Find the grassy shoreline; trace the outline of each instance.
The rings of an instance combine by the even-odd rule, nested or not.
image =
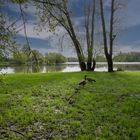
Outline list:
[[[0,139],[70,139],[81,139],[85,140],[94,139],[116,140],[120,139],[132,140],[136,140],[140,138],[140,121],[139,123],[140,115],[140,72],[117,72],[113,73],[87,72],[76,72],[72,73],[52,73],[22,74],[9,74],[4,77],[4,84],[0,86]],[[94,83],[89,83],[83,87],[80,88],[79,93],[75,93],[75,90],[79,81],[83,78],[85,74],[93,78],[98,82]],[[74,96],[70,96],[74,94]]]

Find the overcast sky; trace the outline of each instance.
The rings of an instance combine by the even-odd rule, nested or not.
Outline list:
[[[121,11],[120,15],[121,19],[120,24],[121,22],[119,34],[115,43],[115,49],[113,49],[117,52],[121,51],[124,52],[135,51],[139,51],[140,53],[140,0],[126,0],[126,4],[125,8]],[[35,7],[31,6],[27,6],[29,7],[25,10],[26,14],[26,17],[28,22],[26,23],[27,33],[30,43],[32,47],[33,48],[37,49],[43,53],[53,51],[62,51],[62,53],[68,56],[74,55],[74,50],[70,48],[61,49],[61,43],[58,42],[62,39],[60,38],[65,34],[65,30],[61,27],[56,28],[56,35],[45,30],[44,30],[38,34],[36,30],[34,30],[35,26],[37,22],[37,18],[35,15]],[[81,34],[83,33],[83,20],[84,20],[82,12],[80,12],[84,0],[70,0],[71,2],[72,9],[75,14],[75,16],[73,20],[76,26],[78,27]],[[4,6],[3,7],[0,11],[1,12],[5,12],[12,16],[16,19],[17,18],[19,18],[20,14],[19,7],[18,5],[9,3]],[[17,41],[22,44],[26,43],[24,32],[22,29],[18,34],[17,37]],[[64,46],[71,46],[71,42],[69,41],[69,37],[66,36],[64,42]],[[110,0],[106,0],[106,14],[107,12],[109,3],[107,2]],[[19,24],[23,21],[19,20]]]

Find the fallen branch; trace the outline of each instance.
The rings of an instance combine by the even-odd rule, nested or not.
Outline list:
[[[15,130],[8,128],[1,128],[6,131],[8,131],[6,130],[14,132],[20,135],[25,138],[25,135],[22,133],[16,130]]]

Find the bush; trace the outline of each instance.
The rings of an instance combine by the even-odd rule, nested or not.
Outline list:
[[[46,64],[57,64],[66,62],[66,57],[59,53],[47,53],[45,57],[45,60]]]

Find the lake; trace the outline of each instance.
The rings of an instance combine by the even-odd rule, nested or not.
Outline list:
[[[0,71],[0,73],[34,73],[41,72],[39,73],[56,72],[73,72],[80,71],[80,69],[78,63],[79,62],[67,62],[67,63],[56,65],[46,66],[48,65],[42,65],[38,66],[34,65],[31,66],[21,65],[2,67]],[[114,70],[121,69],[125,71],[140,71],[140,62],[114,62]],[[103,62],[97,62],[96,66],[95,71],[101,71],[99,72],[107,71],[107,63]]]

